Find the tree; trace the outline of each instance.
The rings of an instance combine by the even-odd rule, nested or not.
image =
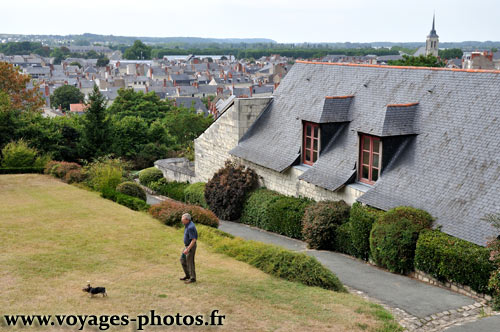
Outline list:
[[[151,59],[151,47],[149,47],[143,43],[139,40],[136,40],[133,45],[129,48],[125,50],[124,55],[123,55],[125,59],[132,60],[140,60],[144,59],[147,60]]]
[[[89,96],[89,104],[84,116],[83,123],[82,144],[85,154],[88,159],[103,156],[109,151],[110,141],[110,121],[106,113],[106,101],[104,96],[100,92],[97,86],[95,84],[93,91]]]
[[[449,49],[439,50],[439,56],[443,59],[449,60],[450,59],[460,58],[461,59],[463,55],[463,51],[461,49],[455,48],[451,48],[453,49]]]
[[[70,107],[70,104],[81,103],[84,99],[84,94],[77,88],[73,86],[69,85],[64,85],[57,88],[51,97],[51,105],[56,108],[60,107],[64,110],[69,111]]]
[[[66,57],[66,56],[61,49],[62,48],[54,48],[50,54],[50,57],[54,58],[54,64],[61,64],[61,61],[65,59]]]
[[[145,94],[140,91],[136,92],[132,89],[120,89],[117,96],[109,109],[109,112],[119,118],[122,118],[126,116],[138,116],[146,120],[148,124],[159,118],[163,117],[166,114],[172,109],[171,103],[162,100],[153,92],[147,93]]]
[[[81,66],[82,67],[80,63],[76,61],[74,61],[69,64],[72,66],[78,66],[81,70]]]
[[[110,60],[105,56],[101,54],[97,60],[96,66],[99,67],[104,67],[108,65]]]
[[[21,73],[18,68],[17,68],[12,65],[5,62],[0,62],[0,92],[4,92],[9,98],[9,108],[20,111],[38,111],[45,104],[43,99],[36,83],[32,89],[26,89],[27,84],[30,82],[30,77]]]
[[[427,67],[444,67],[446,64],[436,57],[432,55],[425,56],[421,55],[417,57],[413,56],[403,55],[403,59],[399,60],[392,60],[388,61],[388,65],[401,66],[406,66]]]

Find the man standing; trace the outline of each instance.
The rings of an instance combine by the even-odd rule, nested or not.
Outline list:
[[[196,243],[198,236],[197,230],[194,223],[192,221],[191,215],[187,213],[182,215],[181,220],[185,227],[184,234],[184,242],[185,248],[181,255],[180,261],[184,271],[185,276],[179,280],[183,280],[187,284],[196,282],[196,276],[194,259],[197,245]]]

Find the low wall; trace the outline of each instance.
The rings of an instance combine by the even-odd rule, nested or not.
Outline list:
[[[194,164],[185,158],[171,158],[159,160],[154,163],[155,167],[161,170],[165,178],[170,181],[185,182],[193,183],[196,182],[195,177]]]

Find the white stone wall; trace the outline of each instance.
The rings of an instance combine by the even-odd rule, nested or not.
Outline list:
[[[202,135],[195,140],[195,165],[196,181],[207,182],[217,170],[223,167],[226,160],[235,160],[253,169],[259,176],[260,185],[267,188],[290,196],[311,198],[318,201],[323,200],[343,200],[350,205],[364,193],[350,186],[346,186],[335,192],[325,189],[298,179],[304,171],[301,167],[292,167],[281,173],[230,155],[229,151],[237,145],[239,140],[262,112],[269,101],[269,98],[249,98],[247,99],[236,99],[234,104],[213,123]]]

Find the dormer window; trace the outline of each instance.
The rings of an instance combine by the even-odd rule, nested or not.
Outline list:
[[[313,165],[316,160],[318,159],[320,146],[320,131],[319,124],[311,122],[303,122],[303,139],[302,160],[303,164],[309,165]]]
[[[359,181],[365,183],[370,184],[374,184],[378,179],[380,175],[381,168],[382,150],[382,144],[380,138],[375,136],[365,135],[361,135],[360,143]]]

